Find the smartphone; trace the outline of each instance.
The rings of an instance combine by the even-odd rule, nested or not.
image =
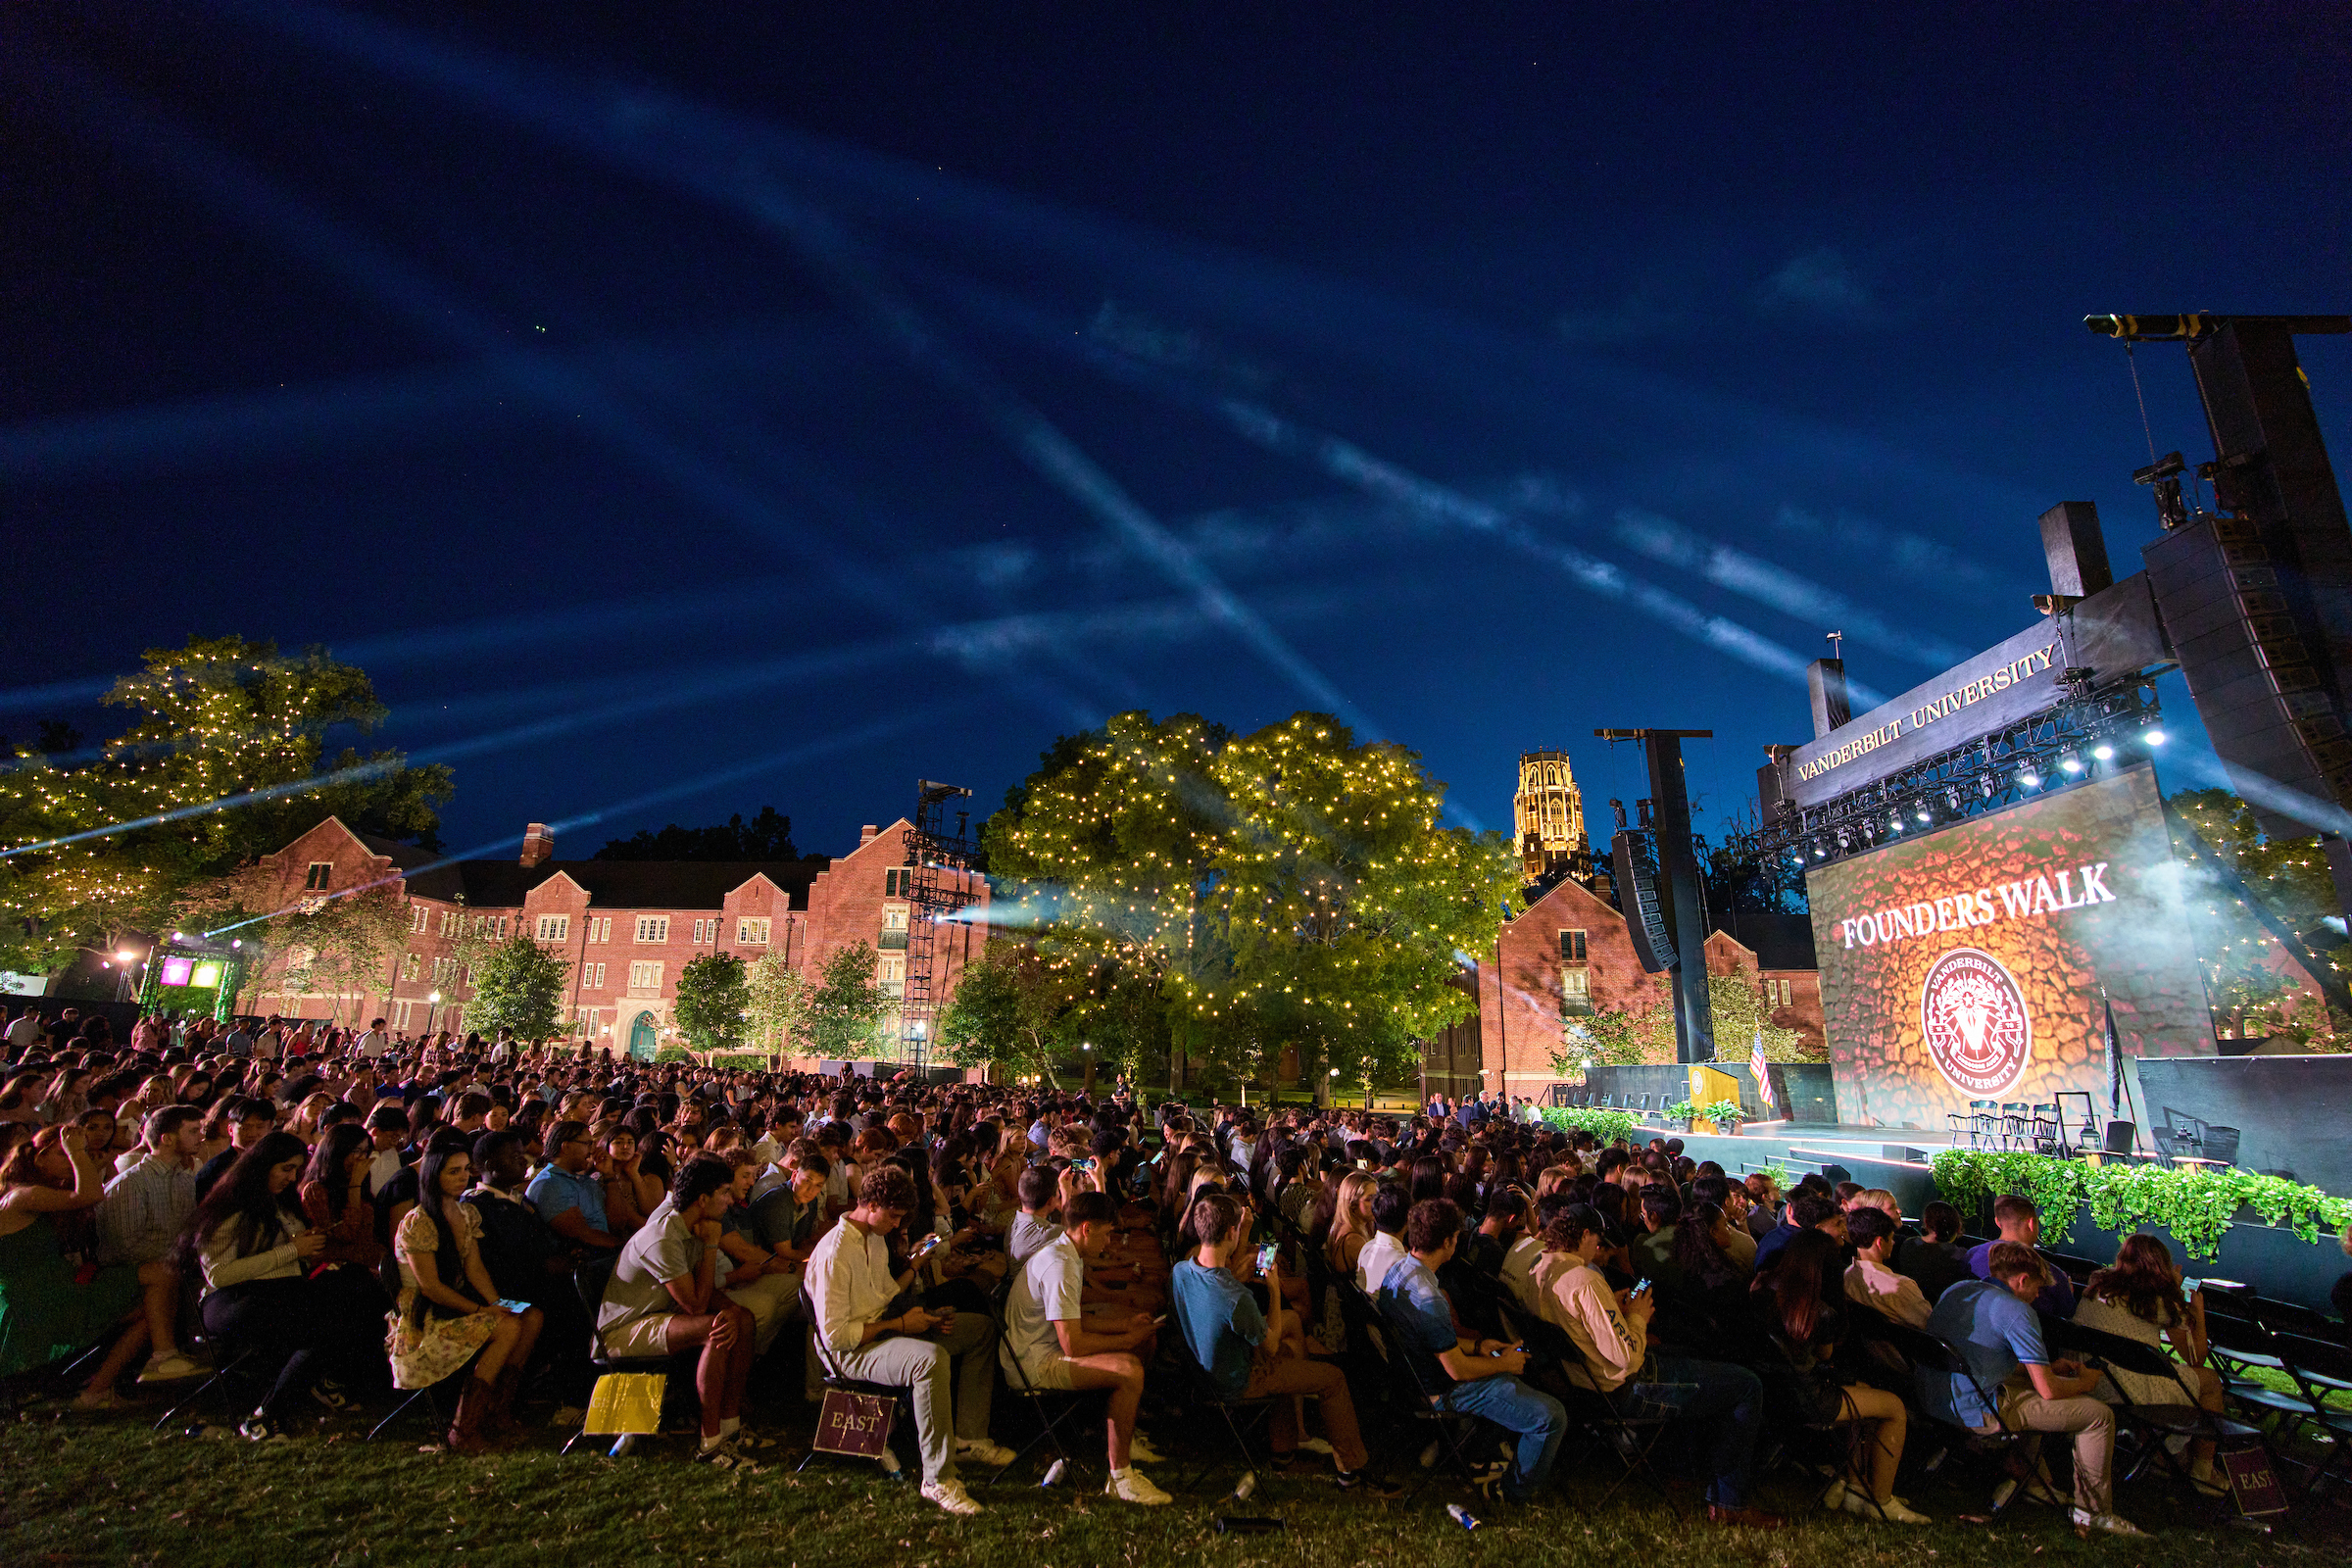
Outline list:
[[[1651,1289],[1652,1281],[1647,1278],[1642,1278],[1637,1282],[1629,1294],[1634,1298],[1638,1298],[1646,1294]]]
[[[911,1260],[918,1261],[927,1256],[942,1244],[942,1239],[935,1233],[930,1233],[921,1243],[917,1245],[910,1255]]]
[[[1095,1168],[1096,1162],[1092,1157],[1079,1157],[1070,1159],[1069,1165],[1071,1169],[1079,1171],[1090,1171]]]
[[[500,1298],[496,1304],[500,1307],[519,1315],[531,1309],[528,1302],[507,1298]]]
[[[2197,1279],[2184,1277],[2182,1281],[2181,1292],[2184,1302],[2193,1303],[2201,1284]]]
[[[1260,1274],[1268,1272],[1273,1268],[1279,1250],[1279,1243],[1267,1243],[1260,1247],[1257,1253],[1257,1269]]]

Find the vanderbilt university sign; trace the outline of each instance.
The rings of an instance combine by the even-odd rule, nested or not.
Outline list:
[[[1797,748],[1786,762],[1786,796],[1801,807],[1811,806],[1942,751],[2002,728],[2057,701],[2060,675],[2068,660],[2054,622],[2045,621],[1853,720],[1816,742]]]

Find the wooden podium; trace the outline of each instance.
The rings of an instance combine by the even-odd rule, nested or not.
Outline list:
[[[1694,1107],[1720,1102],[1741,1102],[1740,1080],[1714,1067],[1704,1064],[1691,1064],[1689,1068],[1689,1101]],[[1716,1133],[1725,1131],[1711,1122],[1694,1116],[1691,1124],[1693,1132]],[[1727,1131],[1737,1132],[1736,1126]]]

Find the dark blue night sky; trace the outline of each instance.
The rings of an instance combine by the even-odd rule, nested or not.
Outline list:
[[[457,766],[444,840],[469,850],[559,819],[568,855],[640,827],[777,805],[818,853],[907,810],[917,774],[970,784],[988,808],[1055,736],[1135,706],[1253,727],[1305,706],[1420,750],[1466,820],[1507,828],[1516,753],[1566,744],[1604,835],[1607,797],[1642,794],[1636,756],[1608,757],[1594,726],[1713,727],[1690,752],[1708,832],[1751,794],[1764,743],[1809,738],[1800,667],[1840,628],[1853,679],[1890,694],[2029,624],[2045,582],[2034,518],[2059,499],[2095,500],[2121,571],[2156,532],[2141,417],[2125,351],[2080,325],[2085,312],[2343,311],[2352,292],[2352,36],[2337,6],[1720,9],[1471,5],[1394,22],[1365,7],[497,7],[494,23],[435,9],[21,3],[0,16],[8,285],[0,293],[0,502],[10,548],[0,731],[55,714],[103,732],[85,694],[153,646],[224,631],[327,646],[368,667],[395,711],[392,742]],[[2143,346],[2137,360],[2156,449],[2211,453],[2180,350]],[[2301,343],[2333,457],[2352,462],[2352,340]],[[2194,732],[2183,689],[2166,682],[2173,728]]]

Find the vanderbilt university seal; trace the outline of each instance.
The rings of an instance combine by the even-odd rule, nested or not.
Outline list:
[[[1993,1099],[2012,1088],[2024,1074],[2032,1054],[2032,1026],[2022,991],[2010,974],[1992,956],[1970,947],[1946,952],[1928,971],[1922,988],[1921,1022],[1926,1049],[1937,1068],[1952,1085],[1971,1098]]]

